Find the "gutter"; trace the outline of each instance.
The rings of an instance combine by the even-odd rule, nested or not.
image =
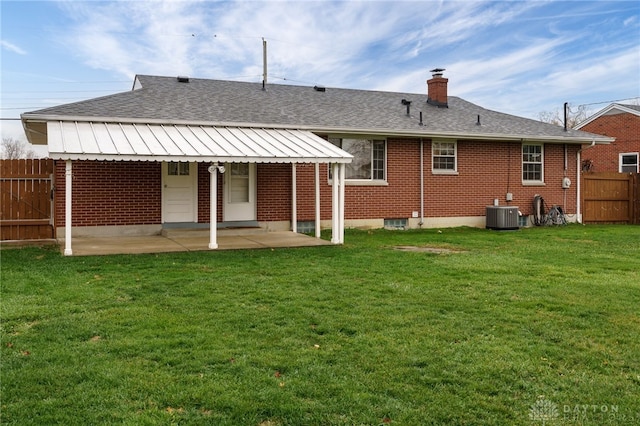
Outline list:
[[[579,136],[535,136],[524,134],[480,133],[433,131],[413,131],[409,130],[336,127],[322,127],[307,125],[240,122],[225,122],[186,120],[112,117],[67,116],[55,115],[32,115],[28,113],[23,113],[21,118],[25,126],[30,122],[66,121],[147,124],[181,125],[225,127],[238,127],[305,130],[320,134],[405,137],[422,138],[444,138],[474,140],[486,140],[524,142],[559,143],[584,144],[594,142],[601,144],[608,144],[614,142],[616,138],[601,137],[596,140],[593,135]]]

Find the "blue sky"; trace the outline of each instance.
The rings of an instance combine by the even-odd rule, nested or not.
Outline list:
[[[449,94],[501,112],[538,119],[540,112],[560,110],[565,101],[575,106],[586,104],[592,113],[619,99],[636,104],[640,99],[640,1],[344,1],[251,1],[1,1],[1,118],[18,118],[23,112],[129,90],[136,74],[172,75],[260,82],[262,78],[262,39],[267,40],[269,83],[276,84],[322,85],[332,87],[425,93],[429,70],[441,66],[449,80]],[[19,121],[1,120],[1,136],[24,138]]]

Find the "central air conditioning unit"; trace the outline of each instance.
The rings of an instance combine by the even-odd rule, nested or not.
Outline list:
[[[518,221],[519,215],[519,210],[517,206],[486,206],[486,229],[503,230],[514,230],[519,229]]]

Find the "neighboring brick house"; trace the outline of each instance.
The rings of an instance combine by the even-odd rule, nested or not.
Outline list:
[[[486,206],[494,204],[517,206],[525,217],[531,214],[534,195],[541,194],[547,203],[561,205],[571,220],[580,220],[579,185],[567,185],[567,179],[579,179],[580,150],[585,143],[608,144],[611,138],[488,110],[447,93],[447,79],[442,77],[442,70],[435,70],[423,94],[341,89],[151,76],[137,75],[132,91],[22,114],[23,125],[31,144],[48,144],[50,157],[56,160],[55,222],[58,234],[75,235],[159,233],[164,227],[185,225],[209,227],[212,232],[210,248],[216,248],[215,228],[240,223],[269,229],[316,230],[331,227],[333,243],[343,243],[344,227],[407,227],[485,226]]]
[[[614,142],[610,144],[584,148],[582,154],[584,171],[596,172],[616,172],[623,173],[627,172],[640,173],[640,105],[626,105],[613,103],[601,110],[576,126],[576,129],[615,138]]]

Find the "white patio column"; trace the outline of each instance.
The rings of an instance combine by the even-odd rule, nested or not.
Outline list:
[[[331,242],[334,244],[340,244],[340,239],[338,234],[339,232],[339,224],[338,222],[340,214],[339,201],[339,181],[340,177],[339,172],[339,164],[335,162],[332,166],[332,235]]]
[[[296,164],[292,162],[292,209],[291,224],[291,228],[292,232],[297,233],[297,181]]]
[[[64,256],[72,256],[72,160],[66,160],[65,165],[65,243]]]
[[[338,221],[339,225],[339,233],[338,231],[339,239],[339,243],[342,244],[344,243],[344,234],[345,212],[345,190],[346,170],[346,166],[344,163],[340,163],[339,170],[340,168],[339,194],[339,217]]]
[[[210,174],[210,241],[208,247],[210,249],[218,249],[217,238],[217,174],[218,168],[217,164],[213,164],[209,166],[208,170]]]
[[[320,203],[320,186],[319,167],[319,163],[315,163],[315,237],[320,239],[321,235],[321,227],[320,220],[321,222]]]

